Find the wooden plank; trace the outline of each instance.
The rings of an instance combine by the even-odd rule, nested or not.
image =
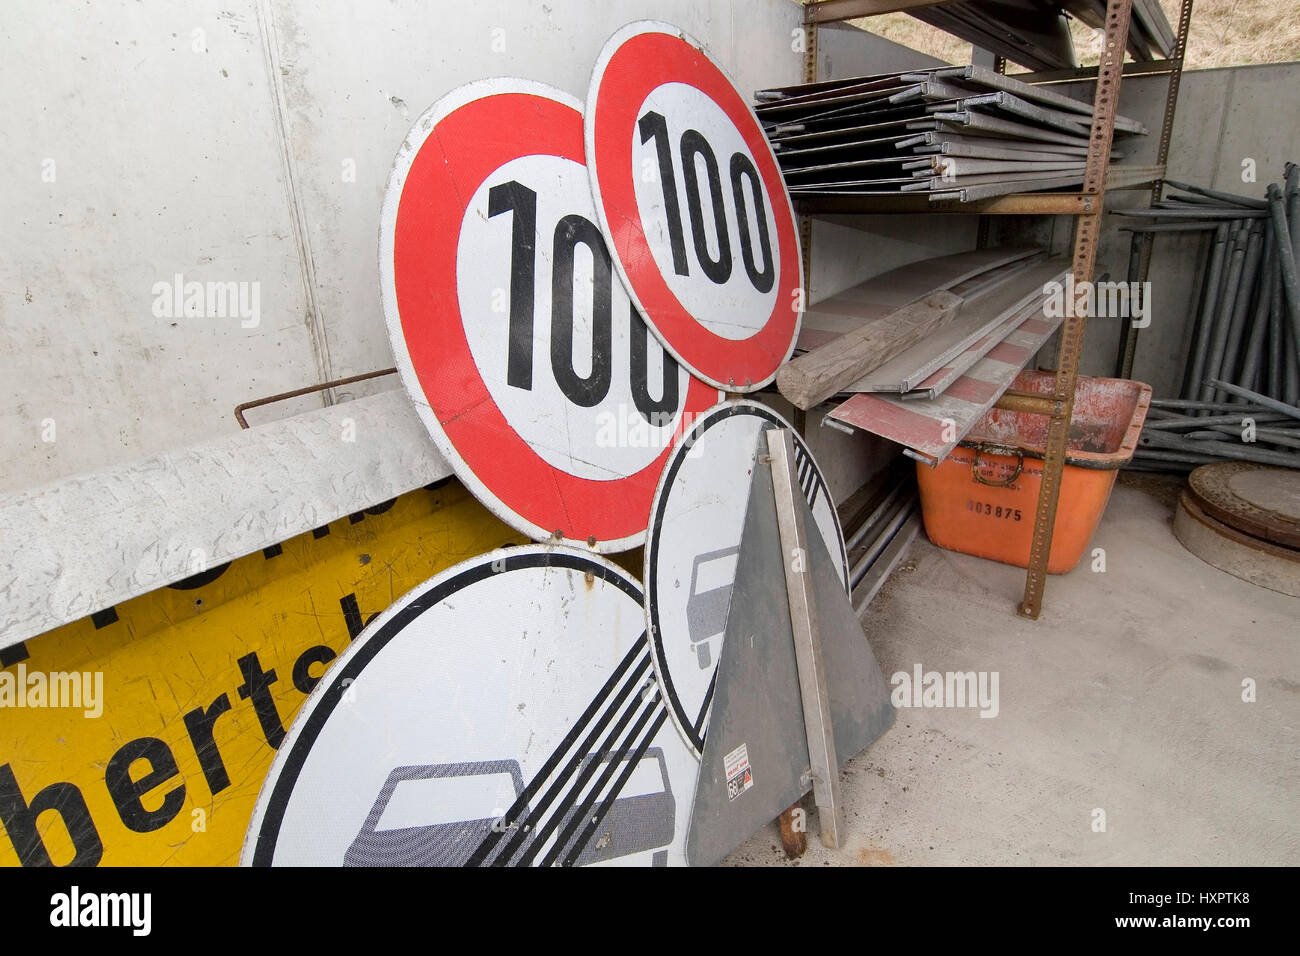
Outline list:
[[[844,387],[951,322],[958,314],[963,300],[947,292],[936,292],[901,308],[884,318],[873,320],[836,341],[798,357],[781,368],[776,377],[780,393],[799,408],[807,410],[834,395]]]

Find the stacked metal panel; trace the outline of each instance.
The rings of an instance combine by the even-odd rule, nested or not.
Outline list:
[[[1152,61],[1160,56],[1167,57],[1172,56],[1177,42],[1176,34],[1158,0],[1133,0],[1127,50],[1136,61]],[[1106,0],[1061,0],[1061,5],[1071,14],[1085,24],[1097,30],[1104,30],[1107,5]]]
[[[1054,2],[1039,0],[965,0],[939,5],[917,7],[906,11],[912,16],[1032,70],[1070,69],[1079,65],[1063,10],[1090,27],[1103,29],[1106,13],[1106,0],[1061,0]],[[1171,54],[1176,42],[1175,34],[1158,0],[1134,0],[1127,49],[1135,60],[1151,60]]]
[[[925,194],[933,200],[972,201],[1010,193],[1076,186],[1083,182],[1092,113],[1092,104],[979,67],[969,66],[884,74],[758,91],[756,110],[775,151],[791,196]],[[1116,117],[1116,135],[1141,135],[1147,131],[1137,120]],[[1123,151],[1115,150],[1111,159],[1122,159]]]
[[[1032,248],[1008,248],[975,251],[921,261],[881,275],[815,304],[806,314],[798,345],[802,350],[823,347],[859,326],[936,291],[949,291],[964,302],[955,322],[878,367],[844,390],[851,395],[826,417],[831,424],[866,430],[904,445],[909,455],[932,464],[943,459],[1013,380],[1063,320],[1060,315],[1047,314],[1054,283],[1063,283],[1069,263]]]
[[[1120,228],[1133,232],[1131,257],[1135,262],[1152,233],[1202,231],[1209,235],[1201,272],[1203,279],[1195,307],[1196,327],[1191,338],[1180,399],[1153,401],[1133,467],[1151,470],[1189,471],[1199,465],[1226,458],[1300,468],[1300,259],[1300,166],[1286,164],[1284,185],[1271,184],[1263,200],[1166,180],[1178,192],[1148,209],[1115,211],[1130,222]]]

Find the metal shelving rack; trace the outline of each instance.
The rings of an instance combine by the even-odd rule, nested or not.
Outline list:
[[[798,201],[806,283],[811,279],[812,216],[833,214],[948,213],[987,215],[1069,215],[1075,217],[1072,269],[1076,284],[1093,278],[1105,191],[1151,184],[1153,201],[1161,197],[1193,0],[1182,0],[1174,54],[1167,60],[1124,64],[1133,0],[1107,0],[1102,55],[1096,68],[1023,74],[1017,77],[1033,83],[1095,78],[1094,107],[1083,187],[1079,192],[1014,194],[974,203],[934,203],[923,197],[831,197]],[[1041,611],[1084,335],[1086,319],[1079,309],[1071,309],[1061,332],[1053,393],[1049,396],[1008,391],[998,402],[998,407],[1045,415],[1051,418],[1024,595],[1017,613],[1036,620]],[[1157,166],[1108,168],[1122,76],[1137,73],[1167,73],[1169,78]],[[804,82],[817,81],[817,31],[818,25],[936,5],[950,0],[821,0],[805,4]],[[1139,278],[1145,280],[1150,265],[1150,242],[1144,247]],[[1129,363],[1136,337],[1124,340]],[[1006,65],[998,58],[999,72]]]

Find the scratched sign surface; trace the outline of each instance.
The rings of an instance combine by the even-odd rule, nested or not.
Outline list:
[[[596,219],[584,157],[581,104],[558,90],[531,81],[502,78],[471,83],[444,96],[421,117],[401,147],[392,170],[382,213],[380,263],[384,307],[399,371],[425,425],[458,476],[492,512],[536,541],[559,539],[603,552],[622,551],[642,543],[653,490],[672,443],[689,415],[717,403],[717,392],[679,366],[651,335],[615,273]]]
[[[566,547],[531,546],[505,549],[461,564],[416,587],[373,623],[315,689],[278,754],[259,799],[242,859],[248,865],[439,866],[682,865],[697,763],[669,721],[651,666],[639,585],[609,561]]]
[[[435,488],[421,489],[166,588],[155,591],[5,650],[0,675],[24,679],[30,704],[36,674],[90,674],[91,699],[74,706],[15,706],[11,699],[0,713],[0,864],[235,865],[259,788],[290,723],[319,678],[373,617],[427,576],[466,558],[523,539],[488,513],[453,479]]]

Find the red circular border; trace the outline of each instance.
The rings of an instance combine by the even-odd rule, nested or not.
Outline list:
[[[615,541],[645,532],[655,489],[671,447],[640,471],[621,479],[598,481],[571,475],[544,461],[512,428],[490,394],[469,348],[458,303],[456,270],[460,228],[468,204],[483,181],[502,164],[526,155],[553,155],[585,165],[582,114],[555,100],[527,93],[500,93],[469,102],[441,119],[418,150],[403,184],[396,217],[393,244],[393,281],[404,342],[420,388],[447,438],[469,470],[502,505],[536,527],[576,541]],[[716,404],[716,391],[691,375],[684,411],[696,413]]]
[[[600,79],[593,109],[595,154],[592,158],[610,239],[645,314],[687,365],[719,383],[768,381],[791,351],[797,327],[798,314],[792,307],[793,292],[800,287],[800,264],[795,224],[787,202],[778,205],[777,198],[786,198],[785,185],[763,132],[730,80],[701,52],[678,36],[652,31],[628,38],[610,57]],[[782,265],[776,301],[764,327],[748,339],[732,340],[713,333],[693,318],[668,286],[645,239],[635,196],[632,144],[639,109],[651,91],[667,82],[687,83],[711,98],[731,119],[755,159],[772,204]]]

